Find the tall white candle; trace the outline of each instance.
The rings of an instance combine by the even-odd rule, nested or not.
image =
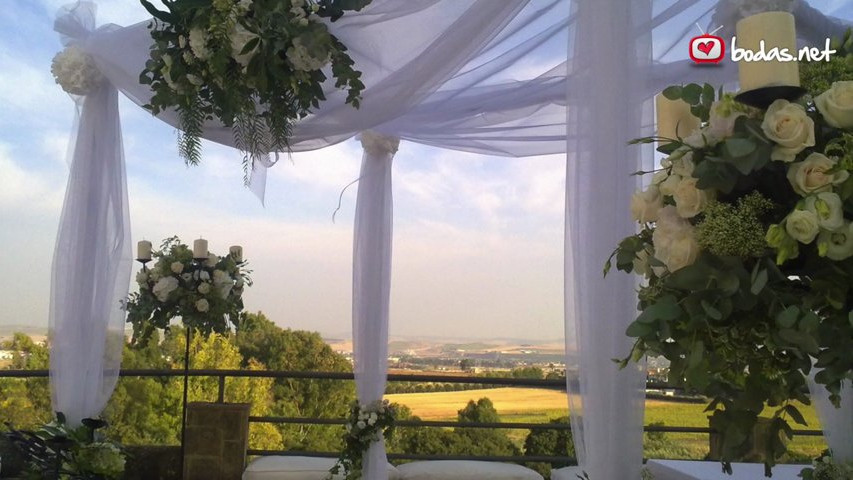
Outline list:
[[[673,139],[680,137],[686,137],[695,131],[700,125],[700,119],[694,116],[690,110],[690,105],[680,99],[676,100],[667,99],[663,94],[658,94],[655,99],[656,103],[656,111],[658,136]]]
[[[138,241],[137,250],[137,260],[151,260],[152,256],[152,243],[146,240]]]
[[[241,262],[243,257],[243,250],[242,246],[238,245],[234,245],[229,248],[229,252],[233,260],[237,262]]]
[[[796,57],[798,53],[797,48],[795,23],[794,16],[787,12],[766,12],[744,18],[736,24],[736,41],[731,46],[734,58],[738,60],[739,79],[741,91],[747,91],[770,86],[800,86],[798,62],[794,61],[784,62],[777,58],[786,48],[788,54]],[[755,55],[763,54],[764,58],[773,57],[755,62]],[[751,55],[754,61],[747,61]]]
[[[194,258],[208,258],[208,241],[202,238],[194,240],[193,250],[193,254]]]

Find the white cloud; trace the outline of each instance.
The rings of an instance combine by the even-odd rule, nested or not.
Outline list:
[[[16,213],[23,216],[34,215],[41,215],[47,212],[55,212],[61,207],[64,190],[64,183],[63,176],[52,171],[24,169],[21,165],[25,164],[23,155],[17,153],[14,158],[8,146],[2,145],[0,149],[0,178],[2,178],[2,187],[0,187],[0,211]],[[31,161],[42,156],[33,154],[27,158]]]

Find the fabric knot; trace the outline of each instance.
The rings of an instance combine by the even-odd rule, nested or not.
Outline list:
[[[397,137],[388,136],[374,131],[363,131],[359,136],[359,140],[360,140],[364,149],[370,153],[378,155],[387,154],[395,154],[399,148],[400,139]]]
[[[54,24],[54,30],[60,34],[61,43],[65,46],[82,43],[95,31],[95,19],[97,7],[95,3],[88,1],[79,1],[62,7],[58,12]]]

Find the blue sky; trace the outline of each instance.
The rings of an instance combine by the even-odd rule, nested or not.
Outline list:
[[[394,162],[395,225],[391,336],[515,337],[557,341],[562,338],[562,252],[564,157],[498,158],[430,148],[403,142]],[[206,142],[202,166],[187,168],[177,156],[174,130],[124,99],[121,104],[133,239],[154,241],[178,233],[186,242],[203,235],[214,252],[224,252],[232,244],[242,244],[254,271],[255,286],[246,293],[247,309],[262,310],[282,326],[314,330],[333,336],[349,335],[350,327],[351,248],[355,187],[347,190],[335,223],[330,220],[342,188],[358,176],[361,148],[354,140],[282,161],[269,172],[266,208],[243,186],[239,152]],[[73,101],[53,82],[49,62],[61,46],[52,26],[55,13],[67,0],[6,0],[0,19],[8,27],[0,31],[0,254],[3,287],[0,291],[0,324],[47,324],[50,265],[67,176],[66,149],[74,115]],[[100,0],[97,22],[125,25],[147,19],[145,10],[133,0]]]

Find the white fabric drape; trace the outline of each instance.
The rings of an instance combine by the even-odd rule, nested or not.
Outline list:
[[[106,83],[96,91],[80,99],[80,111],[76,134],[72,141],[69,177],[52,266],[49,330],[50,350],[50,381],[53,409],[65,414],[70,424],[77,425],[84,418],[97,416],[106,404],[116,384],[124,339],[124,314],[119,303],[127,296],[131,267],[131,255],[126,180],[118,107],[118,92],[112,84]],[[94,22],[94,5],[79,4],[75,9],[62,12],[55,26],[70,42],[86,42]]]
[[[387,364],[392,242],[392,213],[393,207],[391,173],[392,161],[400,140],[368,131],[360,134],[364,152],[359,180],[355,213],[353,259],[353,321],[354,369],[358,398],[363,405],[383,399],[387,375]],[[371,446],[364,456],[363,478],[373,480],[387,480],[388,476],[384,442],[377,442]]]
[[[841,391],[841,404],[838,409],[829,401],[829,393],[825,387],[815,382],[813,372],[808,381],[812,401],[816,408],[824,434],[825,439],[836,461],[845,462],[853,462],[853,383],[850,379],[843,383]]]
[[[642,429],[645,373],[643,365],[631,364],[619,372],[611,359],[626,356],[632,342],[623,332],[636,316],[635,278],[616,272],[603,279],[603,263],[622,238],[635,232],[628,209],[630,196],[637,187],[637,178],[629,175],[641,166],[640,150],[626,145],[624,139],[640,137],[643,117],[643,69],[651,64],[651,37],[640,33],[637,27],[651,19],[651,0],[582,0],[575,3],[578,27],[572,42],[577,88],[584,95],[568,94],[568,124],[576,126],[578,134],[568,142],[566,195],[565,292],[567,355],[571,360],[566,366],[577,366],[577,376],[567,370],[575,448],[580,465],[592,479],[639,479],[642,462]]]

